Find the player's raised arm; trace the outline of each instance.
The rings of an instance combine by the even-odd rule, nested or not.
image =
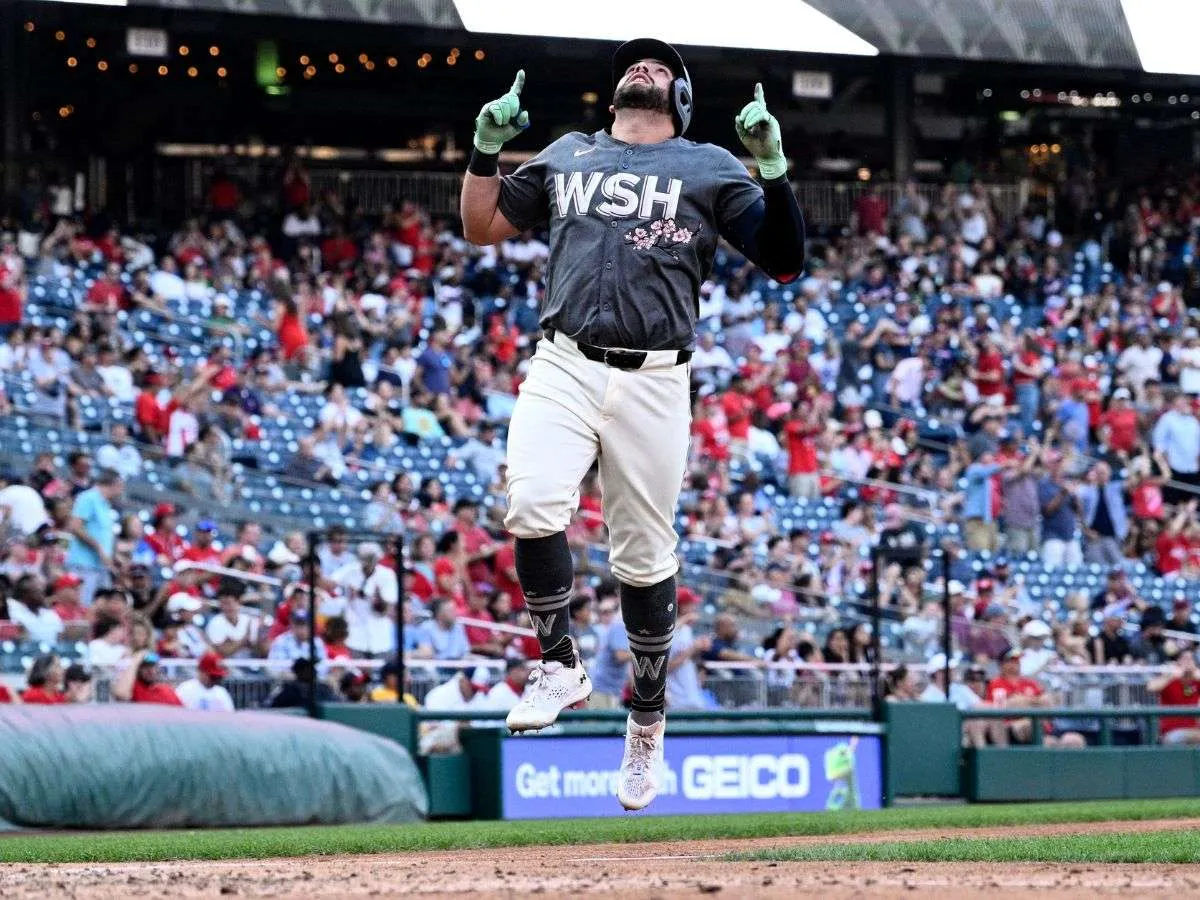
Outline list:
[[[735,129],[744,146],[755,157],[763,193],[762,200],[753,204],[741,214],[733,224],[727,237],[772,278],[785,283],[793,280],[802,272],[805,256],[805,232],[802,214],[787,178],[787,162],[782,150],[779,121],[767,110],[763,89],[760,83],[755,86],[754,99],[745,105],[735,118]]]
[[[498,209],[501,186],[498,170],[498,156],[503,145],[528,127],[529,115],[521,106],[521,94],[525,78],[524,70],[519,70],[509,91],[499,98],[484,105],[475,121],[474,147],[461,193],[460,207],[465,239],[478,245],[493,244],[516,235],[518,231]]]

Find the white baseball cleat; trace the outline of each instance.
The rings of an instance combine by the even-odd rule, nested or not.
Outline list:
[[[628,720],[624,754],[619,772],[618,800],[625,809],[631,811],[644,809],[657,796],[664,759],[665,718],[652,725],[645,726],[637,725],[630,716]]]
[[[529,730],[538,730],[553,724],[562,710],[585,702],[592,694],[592,683],[577,654],[575,668],[569,668],[556,661],[540,661],[534,665],[522,697],[508,714],[506,720],[507,728],[514,733]]]

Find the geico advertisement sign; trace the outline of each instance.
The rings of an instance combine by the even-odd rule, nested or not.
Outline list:
[[[689,755],[683,760],[682,777],[667,763],[660,775],[660,795],[676,794],[681,788],[684,797],[691,800],[755,798],[764,799],[779,797],[795,798],[807,796],[810,787],[808,758],[798,754],[756,754],[752,755]],[[516,771],[515,786],[521,798],[616,796],[618,769],[600,770],[563,769],[554,764],[543,770],[530,761],[519,765]]]
[[[872,808],[881,805],[878,737],[685,737],[667,738],[665,766],[660,773],[660,792],[653,808],[658,813]],[[506,818],[608,815],[620,812],[615,800],[622,743],[619,738],[506,738],[502,753],[504,813]]]

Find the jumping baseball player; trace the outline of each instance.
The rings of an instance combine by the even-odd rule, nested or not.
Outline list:
[[[474,148],[460,199],[465,238],[478,245],[496,244],[532,227],[549,225],[550,247],[540,341],[515,406],[509,430],[506,527],[515,537],[516,566],[542,653],[522,699],[506,718],[512,732],[548,727],[563,709],[587,700],[593,687],[568,634],[573,565],[565,530],[578,503],[580,483],[598,461],[613,574],[620,583],[622,612],[633,670],[633,692],[617,795],[625,809],[643,809],[656,796],[664,749],[666,679],[676,612],[677,535],[673,524],[687,456],[690,427],[689,366],[701,283],[710,271],[719,237],[724,237],[778,282],[796,279],[804,263],[804,221],[788,182],[778,123],[765,106],[761,83],[734,121],[738,136],[757,162],[759,181],[726,149],[683,139],[694,109],[691,79],[677,50],[662,41],[641,38],[619,46],[613,61],[613,125],[592,134],[568,133],[505,178],[498,177],[498,153],[530,123],[521,99],[525,72],[518,72],[510,91],[482,108],[475,122]]]

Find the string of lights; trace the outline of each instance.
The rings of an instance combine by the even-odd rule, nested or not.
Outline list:
[[[387,55],[378,62],[366,50],[355,55],[359,71],[368,72],[401,69],[400,59],[394,55]],[[295,71],[298,78],[310,80],[320,75],[320,70],[308,53],[297,56],[299,66]],[[207,47],[208,56],[219,63],[210,71],[221,79],[229,78],[232,70],[221,58],[222,48],[214,44]],[[336,50],[325,55],[332,73],[338,75],[346,74],[351,69]],[[465,55],[460,47],[450,47],[444,59],[445,66],[455,67]],[[415,64],[418,69],[425,69],[434,64],[435,54],[427,51],[417,57]],[[205,73],[198,65],[192,64],[178,70],[190,78],[196,78]],[[172,74],[172,66],[165,62],[148,70],[163,78]],[[174,49],[173,55],[186,58],[194,53],[190,45],[181,42]],[[67,68],[78,68],[81,61],[77,50],[63,58]],[[113,71],[112,63],[105,57],[96,61],[96,70],[103,73]],[[89,50],[100,50],[100,40],[93,36],[87,36],[83,45]],[[487,58],[487,50],[476,47],[469,55],[474,61],[481,62]],[[57,29],[53,35],[57,43],[70,43],[70,37],[64,29]],[[276,79],[287,80],[290,71],[286,65],[280,65],[275,68]],[[137,62],[130,62],[124,69],[130,75],[139,75],[144,71]],[[24,31],[31,35],[38,31],[37,22],[30,20],[24,23]],[[110,52],[119,49],[122,53],[125,48],[109,48]]]

